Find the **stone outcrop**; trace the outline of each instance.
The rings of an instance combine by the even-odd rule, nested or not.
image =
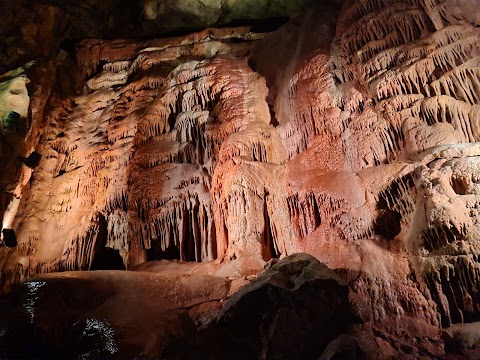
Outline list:
[[[4,313],[1,321],[0,354],[4,359],[15,358],[46,357],[51,358],[72,358],[132,359],[138,357],[159,358],[164,348],[169,342],[183,337],[196,329],[192,319],[207,314],[212,319],[218,311],[213,304],[217,304],[227,296],[231,281],[224,278],[205,275],[160,274],[145,272],[99,271],[95,272],[67,272],[55,274],[46,274],[19,285],[2,306]]]
[[[191,32],[214,26],[227,26],[233,23],[252,22],[260,20],[259,25],[269,27],[268,22],[272,19],[274,24],[278,21],[284,21],[301,13],[306,7],[315,2],[311,0],[263,0],[259,1],[253,0],[138,0],[131,1],[119,0],[114,1],[82,0],[68,3],[54,0],[46,0],[41,2],[63,10],[71,25],[70,35],[76,39],[93,38],[109,38],[156,37],[174,33]]]
[[[308,254],[296,254],[280,261],[226,300],[235,283],[225,278],[202,274],[209,271],[205,266],[190,274],[182,274],[178,271],[147,272],[143,271],[121,272],[106,271],[88,272],[69,272],[41,275],[18,285],[8,300],[8,313],[1,321],[0,353],[10,357],[41,356],[79,358],[133,358],[139,356],[150,358],[228,357],[241,358],[287,358],[298,355],[305,359],[319,354],[338,335],[350,329],[355,318],[348,296],[349,288],[333,271]]]
[[[354,321],[354,315],[348,296],[348,287],[333,271],[308,254],[295,254],[282,259],[232,295],[222,308],[215,322],[206,327],[194,337],[172,345],[166,350],[170,357],[174,355],[182,358],[199,357],[209,358],[220,357],[271,359],[300,357],[306,359],[321,355],[324,348],[340,334],[350,329]]]
[[[247,50],[245,45],[263,35],[250,33],[245,29],[209,30],[193,36],[179,39],[180,47],[169,47],[171,40],[150,41],[140,45],[130,42],[120,45],[125,54],[118,54],[115,43],[86,41],[78,51],[77,58],[80,68],[89,78],[82,94],[55,101],[46,121],[38,151],[43,156],[37,180],[32,178],[30,196],[27,202],[36,204],[31,215],[17,215],[18,219],[25,216],[24,230],[17,230],[20,241],[18,251],[25,265],[35,271],[45,271],[89,268],[99,246],[118,250],[126,266],[138,264],[150,259],[169,258],[192,261],[214,260],[225,252],[226,244],[217,241],[210,191],[216,186],[212,181],[217,163],[225,163],[236,157],[261,161],[282,162],[283,154],[279,136],[269,124],[268,107],[264,101],[267,91],[264,80],[248,68],[246,62],[231,56],[237,54],[240,58]],[[56,230],[51,235],[61,241],[40,239],[38,233],[48,232],[52,225]],[[190,60],[190,55],[203,56],[203,60]],[[98,74],[91,74],[108,59]],[[96,240],[102,233],[104,244]]]
[[[335,61],[337,89],[359,81],[355,88],[360,90],[370,104],[356,105],[347,117],[352,124],[366,116],[372,117],[368,155],[353,162],[353,167],[370,168],[372,164],[382,164],[384,170],[401,165],[405,166],[394,181],[377,194],[377,210],[394,210],[400,226],[394,239],[402,240],[419,285],[427,287],[422,292],[436,301],[443,325],[477,319],[478,314],[475,286],[478,266],[476,246],[477,232],[475,204],[469,203],[476,197],[474,189],[476,146],[467,144],[477,141],[478,83],[476,63],[478,59],[478,30],[469,24],[449,23],[442,14],[447,12],[446,3],[420,2],[385,4],[378,7],[377,12],[367,14],[366,1],[351,6],[340,19],[337,29],[338,55]],[[365,169],[360,172],[361,176],[375,170]],[[380,217],[374,228],[381,229]],[[462,177],[469,179],[463,186]],[[381,22],[388,16],[392,21]]]
[[[18,242],[16,249],[0,248],[1,287],[5,289],[37,273],[107,267],[107,257],[112,256],[116,266],[128,269],[166,269],[146,262],[161,259],[205,263],[216,276],[240,277],[255,274],[271,259],[302,252],[313,255],[343,278],[366,317],[363,327],[383,333],[383,340],[374,340],[383,354],[394,356],[405,351],[433,357],[444,351],[438,344],[441,328],[480,320],[478,237],[478,179],[480,95],[479,71],[480,39],[477,16],[471,1],[411,0],[356,1],[316,3],[300,16],[271,33],[254,26],[209,29],[189,35],[152,40],[84,40],[26,71],[12,72],[1,80],[22,89],[2,92],[2,98],[23,99],[14,106],[0,104],[2,115],[18,113],[25,126],[24,133],[10,128],[2,139],[9,143],[26,139],[11,156],[2,148],[1,159],[27,159],[33,151],[41,155],[38,166],[30,167],[24,160],[1,175],[3,227],[15,229]],[[345,343],[360,348],[371,346],[350,332],[324,350],[332,354]],[[160,2],[143,2],[152,21],[162,18]],[[25,92],[26,75],[31,77],[34,91]],[[301,7],[300,2],[292,2],[286,13]]]
[[[446,351],[453,354],[457,354],[463,358],[468,359],[474,359],[478,357],[480,353],[479,325],[478,321],[473,323],[461,324],[457,324],[443,330],[442,337],[444,338]]]

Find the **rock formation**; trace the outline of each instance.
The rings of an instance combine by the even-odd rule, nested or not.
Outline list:
[[[121,268],[153,271],[157,260],[196,262],[202,275],[235,278],[257,274],[268,261],[301,252],[311,254],[338,274],[348,286],[351,306],[363,309],[358,316],[377,344],[376,351],[393,356],[404,353],[438,357],[443,351],[440,329],[480,321],[480,297],[476,286],[480,276],[478,163],[480,130],[480,29],[474,1],[407,0],[319,2],[273,32],[252,25],[210,29],[176,37],[136,40],[82,40],[63,48],[55,58],[46,49],[41,60],[0,77],[0,115],[2,119],[1,157],[7,170],[1,175],[3,228],[16,230],[17,248],[0,248],[1,287],[5,290],[35,274],[71,270],[108,269],[110,260]],[[150,34],[163,35],[168,29],[160,28],[163,2],[142,1]],[[61,29],[64,21],[57,15],[65,10],[48,1],[40,6],[47,29]],[[227,7],[234,14],[199,20],[193,28],[256,17],[238,14],[249,7]],[[271,17],[295,14],[308,2],[298,1],[281,10],[272,4]],[[345,343],[364,344],[357,333],[327,346],[332,354]],[[24,31],[23,38],[42,39],[47,30]],[[111,37],[118,24],[105,29],[92,28],[93,33]],[[72,21],[74,38],[89,32]],[[41,155],[37,167],[26,161],[34,151]],[[21,129],[7,125],[17,116]],[[15,68],[24,57],[20,56],[8,66]],[[274,357],[258,347],[265,358]],[[33,59],[41,55],[25,50]]]
[[[348,287],[335,273],[309,255],[297,254],[284,259],[225,301],[229,292],[237,286],[234,281],[221,277],[202,275],[188,276],[177,269],[173,272],[164,268],[161,273],[141,271],[114,272],[109,271],[45,274],[23,283],[15,290],[16,301],[9,304],[9,314],[1,320],[17,332],[7,332],[5,344],[0,341],[0,350],[4,347],[22,357],[41,356],[79,358],[113,358],[130,359],[139,354],[147,354],[156,358],[208,358],[212,356],[242,358],[255,358],[257,353],[266,358],[300,354],[304,358],[315,354],[344,330],[353,326],[354,316],[348,298]],[[286,341],[287,328],[291,326],[294,319],[296,341]],[[319,343],[318,333],[324,326],[329,328]],[[264,339],[260,337],[265,327],[269,328]],[[318,306],[325,307],[329,311],[317,312]],[[195,333],[196,326],[203,328],[203,332]],[[302,349],[298,349],[298,341],[303,341]],[[192,338],[185,344],[185,336]],[[29,340],[29,346],[25,346],[25,339]],[[133,311],[124,311],[126,306]]]

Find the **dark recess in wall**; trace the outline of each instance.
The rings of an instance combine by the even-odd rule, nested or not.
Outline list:
[[[95,248],[91,265],[89,270],[126,270],[126,269],[123,263],[123,260],[118,250],[106,247],[108,231],[107,230],[107,224],[106,219],[102,216],[100,216],[99,220],[99,228],[95,244]]]

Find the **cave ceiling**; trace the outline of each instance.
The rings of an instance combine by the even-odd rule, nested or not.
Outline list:
[[[71,23],[70,35],[75,39],[94,38],[133,38],[161,36],[178,32],[191,32],[214,26],[223,26],[234,23],[275,18],[288,18],[296,16],[315,1],[311,0],[170,0],[110,0],[106,1],[90,0],[61,1],[57,0],[41,0],[38,2],[53,6],[63,10]],[[335,0],[329,2],[338,3],[342,1]]]
[[[53,0],[15,1],[1,0],[3,10],[0,14],[0,74],[21,66],[32,59],[51,58],[60,47],[69,51],[79,40],[92,38],[105,39],[144,39],[183,35],[210,27],[219,27],[244,25],[257,26],[259,32],[271,31],[300,14],[310,7],[321,4],[330,4],[333,10],[342,4],[344,0],[326,0],[322,1],[304,0],[240,0],[138,0],[134,1],[118,0],[101,1],[97,0],[73,0],[65,1]]]

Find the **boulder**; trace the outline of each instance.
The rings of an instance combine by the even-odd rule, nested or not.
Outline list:
[[[213,324],[195,338],[183,343],[172,346],[167,351],[169,358],[188,358],[192,356],[226,358],[239,358],[282,359],[297,358],[305,359],[318,357],[329,343],[353,324],[354,318],[348,298],[348,287],[333,271],[313,257],[306,254],[294,254],[283,259],[234,294],[222,308],[216,324]]]

